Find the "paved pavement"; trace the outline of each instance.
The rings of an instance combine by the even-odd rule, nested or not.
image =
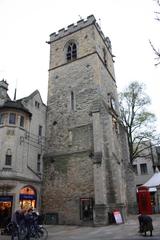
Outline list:
[[[153,224],[154,228],[153,235],[152,237],[149,236],[149,232],[147,237],[142,236],[139,232],[138,234],[139,226],[137,216],[135,215],[128,216],[126,223],[117,225],[115,224],[107,226],[99,227],[94,227],[74,226],[54,225],[44,226],[48,229],[49,235],[48,240],[105,240],[115,239],[118,240],[131,240],[129,239],[138,240],[145,239],[149,240],[151,239],[153,240],[160,239],[160,214],[156,214],[151,216],[153,220]],[[0,240],[10,240],[10,236],[0,236]]]

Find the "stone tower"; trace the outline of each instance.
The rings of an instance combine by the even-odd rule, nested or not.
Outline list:
[[[110,40],[104,36],[93,15],[84,20],[78,21],[76,25],[72,24],[66,29],[62,29],[57,33],[50,34],[50,59],[47,109],[47,151],[44,160],[43,208],[45,213],[55,213],[60,224],[79,224],[92,223],[96,225],[102,224],[108,224],[110,213],[117,209],[124,215],[128,203],[127,196],[126,170],[128,167],[128,147],[124,131],[119,120],[119,114],[117,90],[114,71],[112,50]]]

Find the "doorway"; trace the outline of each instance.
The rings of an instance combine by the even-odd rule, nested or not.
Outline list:
[[[93,198],[80,198],[80,219],[84,221],[89,221],[93,220]]]

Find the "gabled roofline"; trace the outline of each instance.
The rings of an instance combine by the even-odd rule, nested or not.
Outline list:
[[[22,101],[22,100],[26,101],[27,100],[28,101],[34,97],[35,95],[39,94],[41,101],[44,106],[46,106],[46,103],[45,105],[43,101],[40,93],[39,90],[35,90],[35,91],[31,93],[31,94],[26,97],[16,100],[18,101]]]

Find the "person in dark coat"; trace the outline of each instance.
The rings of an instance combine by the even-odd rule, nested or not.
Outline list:
[[[31,226],[32,226],[34,222],[33,209],[34,208],[30,207],[25,215],[25,221],[27,229],[27,233],[26,240],[30,240]]]
[[[11,235],[11,240],[14,240],[15,233],[18,233],[18,240],[20,236],[20,228],[21,230],[24,225],[25,227],[25,214],[26,210],[24,209],[18,209],[20,210],[16,210],[13,214],[11,219],[11,223],[12,222],[14,227],[13,227]]]
[[[11,219],[11,223],[12,221],[15,225],[20,226],[24,224],[25,222],[25,216],[24,215],[26,211],[25,209],[18,209],[20,210],[16,210],[13,214]]]
[[[153,226],[152,222],[152,218],[150,216],[142,214],[139,214],[138,218],[139,222],[140,233],[144,233],[144,237],[145,236],[147,235],[147,231],[151,232],[150,233],[150,236],[152,236]]]

